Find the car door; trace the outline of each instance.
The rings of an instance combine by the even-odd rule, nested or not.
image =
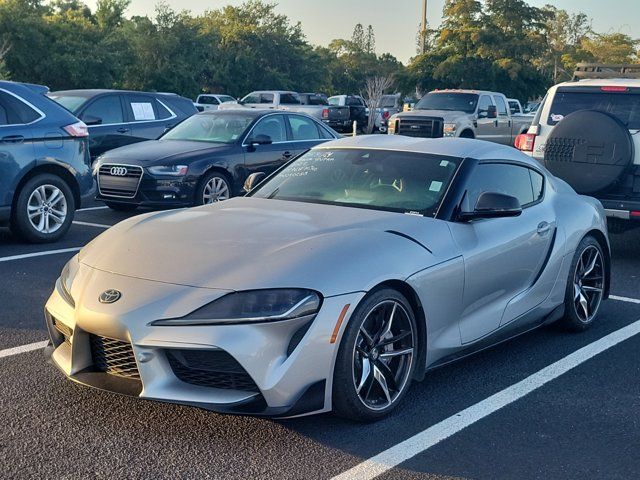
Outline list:
[[[540,289],[533,288],[547,261],[555,236],[556,223],[553,209],[544,199],[544,184],[537,181],[535,194],[532,182],[532,173],[536,179],[544,178],[541,174],[524,166],[497,162],[478,165],[468,181],[462,209],[470,212],[482,192],[495,192],[515,196],[521,203],[523,210],[521,216],[473,220],[468,222],[456,222],[451,224],[452,236],[463,253],[465,268],[465,283],[460,328],[462,343],[468,343],[480,339],[513,320],[543,301],[552,287],[546,284]],[[504,316],[508,306],[509,315]],[[531,295],[526,294],[533,289]]]
[[[326,135],[323,135],[325,131],[313,120],[307,117],[300,115],[290,114],[286,116],[291,134],[291,144],[292,150],[288,150],[295,156],[317,145],[326,141]]]
[[[33,133],[40,130],[27,126],[42,116],[19,97],[7,91],[0,90],[0,206],[11,206],[14,191],[18,181],[31,165],[36,165]]]
[[[105,94],[93,98],[84,105],[78,113],[78,117],[88,125],[89,133],[89,146],[92,159],[109,150],[132,143],[131,136],[131,131],[125,120],[122,95],[117,93]]]
[[[498,95],[494,95],[493,97],[497,110],[497,118],[495,119],[496,129],[496,135],[495,142],[507,145],[512,145],[511,136],[511,118],[509,114],[507,105],[502,96]]]
[[[488,118],[488,111],[490,106],[494,104],[490,95],[481,95],[478,102],[478,106],[476,134],[476,138],[489,141],[495,141],[497,133],[496,119]]]
[[[268,175],[294,156],[295,152],[294,145],[290,140],[288,131],[288,127],[284,114],[274,113],[265,116],[259,119],[247,135],[243,144],[246,175],[256,172],[263,172]],[[268,137],[272,142],[268,144],[252,144],[251,139],[260,137],[258,136]]]
[[[151,95],[141,94],[125,94],[125,113],[127,117],[128,127],[131,132],[132,142],[157,139],[168,129],[172,127],[174,122],[170,122],[170,117],[175,116],[167,107],[160,105],[156,98]]]

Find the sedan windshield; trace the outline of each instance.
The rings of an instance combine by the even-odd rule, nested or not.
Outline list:
[[[241,113],[225,113],[221,114],[207,114],[195,115],[187,119],[162,136],[162,140],[183,140],[230,144],[235,143],[244,133],[255,117]]]
[[[416,213],[434,217],[460,162],[460,159],[426,154],[382,150],[352,149],[312,149],[285,167],[266,183],[250,194],[256,197],[374,209],[406,213]]]
[[[449,93],[431,92],[425,96],[416,104],[415,109],[418,110],[434,110],[457,111],[474,114],[478,100],[478,94],[462,93]]]

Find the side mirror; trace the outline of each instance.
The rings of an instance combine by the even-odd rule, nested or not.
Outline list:
[[[497,109],[495,105],[489,105],[487,109],[487,118],[493,119],[497,118],[498,114],[497,113]]]
[[[95,116],[89,115],[87,115],[82,117],[82,121],[87,125],[98,125],[102,124],[102,118]]]
[[[271,144],[272,140],[270,136],[264,134],[260,134],[250,138],[246,142],[249,146],[254,147],[257,145],[262,145]]]
[[[494,192],[483,192],[478,199],[473,212],[461,212],[457,218],[466,221],[481,218],[489,218],[512,217],[519,216],[522,212],[522,208],[519,201],[516,197]]]
[[[245,192],[249,192],[259,183],[267,176],[264,172],[256,172],[249,175],[245,181],[243,188]]]

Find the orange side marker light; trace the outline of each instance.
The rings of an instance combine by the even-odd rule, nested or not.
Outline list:
[[[346,304],[343,308],[339,316],[336,324],[333,331],[330,341],[331,344],[334,344],[336,342],[339,331],[345,316],[350,306],[350,304]]]

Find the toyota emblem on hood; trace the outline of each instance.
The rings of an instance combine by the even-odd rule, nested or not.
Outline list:
[[[102,303],[109,304],[113,303],[117,301],[121,298],[122,295],[120,291],[114,289],[110,289],[101,293],[99,297],[99,301]]]

